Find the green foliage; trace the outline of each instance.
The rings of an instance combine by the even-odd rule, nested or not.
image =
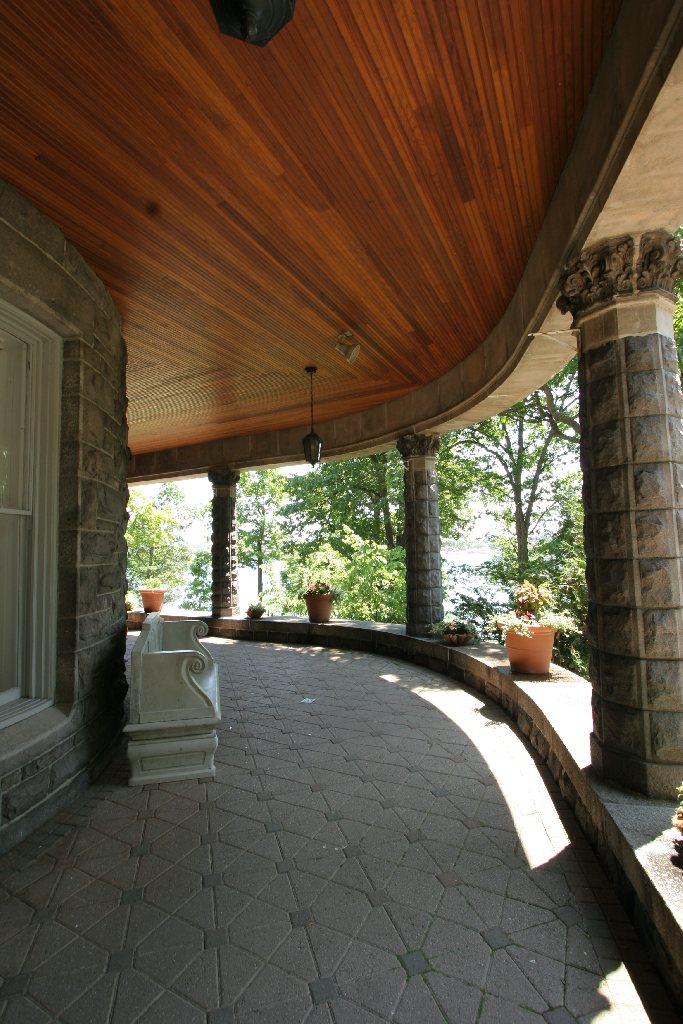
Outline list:
[[[190,581],[185,590],[181,604],[181,608],[199,611],[209,611],[212,607],[212,590],[211,571],[212,561],[210,551],[204,549],[195,553],[189,567]]]
[[[237,490],[237,502],[236,509],[240,564],[257,570],[258,576],[257,588],[260,594],[263,589],[263,572],[265,564],[280,557],[285,530],[281,509],[288,479],[278,470],[267,469],[242,474]]]
[[[128,565],[127,569],[128,585],[131,590],[143,588],[165,587],[167,591],[166,600],[173,599],[174,593],[182,584],[191,560],[191,553],[183,538],[186,522],[186,511],[182,492],[176,484],[170,483],[162,486],[155,498],[148,498],[141,489],[131,488],[128,510],[129,519],[126,537],[128,548]]]
[[[552,487],[558,460],[567,454],[569,436],[573,434],[577,401],[576,364],[575,359],[543,389],[497,416],[450,435],[444,440],[454,456],[459,455],[473,482],[473,489],[486,508],[501,524],[514,541],[512,549],[516,563],[513,583],[530,576],[530,538],[548,516],[552,501]]]
[[[351,550],[345,541],[345,529],[360,538],[392,548],[401,542],[403,531],[403,517],[402,465],[398,451],[394,450],[365,457],[319,464],[314,471],[287,479],[287,498],[282,513],[288,525],[291,550],[298,549],[303,557],[307,557],[323,543],[331,545],[335,550],[349,554]]]
[[[343,531],[343,545],[348,555],[336,549],[329,543],[322,545],[302,560],[295,551],[287,555],[282,576],[282,592],[269,591],[263,598],[271,609],[277,602],[284,614],[305,614],[305,605],[301,596],[310,581],[321,578],[330,580],[337,595],[333,608],[334,617],[372,621],[405,622],[405,551],[401,548],[387,549],[385,545],[357,536],[347,526]]]

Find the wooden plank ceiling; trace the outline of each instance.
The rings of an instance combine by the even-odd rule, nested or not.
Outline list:
[[[219,34],[208,0],[3,0],[0,16],[0,177],[4,177],[56,222],[102,278],[122,313],[129,355],[130,448],[142,451],[308,423],[308,363],[316,364],[316,422],[364,409],[424,385],[460,361],[489,334],[511,298],[564,165],[620,0],[298,0],[293,21],[263,50]],[[363,348],[357,361],[349,366],[333,348],[339,334],[348,329]]]

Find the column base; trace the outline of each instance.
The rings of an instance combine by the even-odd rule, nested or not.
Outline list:
[[[596,735],[591,733],[590,742],[592,766],[605,782],[614,784],[649,797],[665,799],[671,803],[673,809],[677,799],[676,790],[683,778],[683,764],[659,764],[639,759],[602,745]]]

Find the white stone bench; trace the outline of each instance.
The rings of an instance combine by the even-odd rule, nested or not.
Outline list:
[[[128,755],[131,771],[129,785],[135,785],[198,778],[215,778],[214,756],[217,745],[216,725],[220,722],[220,701],[217,670],[211,654],[198,638],[209,633],[206,624],[196,620],[165,622],[159,613],[150,613],[142,624],[141,633],[132,651],[130,706],[129,722],[124,731],[128,734]]]

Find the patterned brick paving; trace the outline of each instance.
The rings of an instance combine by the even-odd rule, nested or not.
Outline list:
[[[0,861],[0,1020],[5,1024],[131,1024],[381,1024],[537,1024],[673,1022],[677,1020],[609,885],[553,783],[497,708],[431,672],[390,659],[350,652],[209,640],[221,672],[223,708],[216,780],[128,789],[124,758],[81,800]],[[648,1013],[633,986],[637,974]]]

